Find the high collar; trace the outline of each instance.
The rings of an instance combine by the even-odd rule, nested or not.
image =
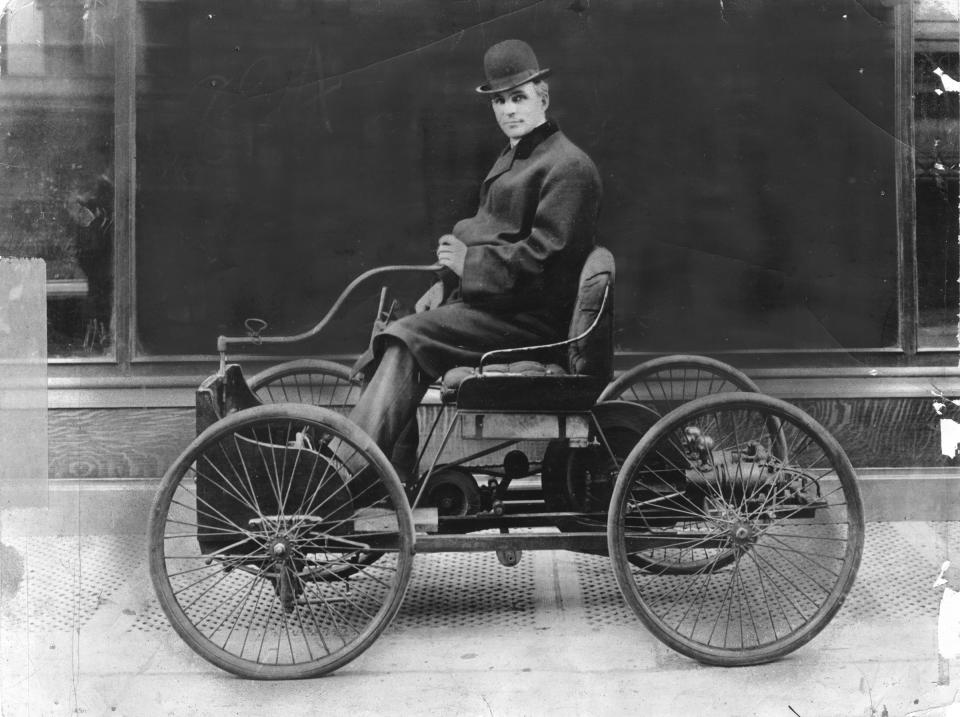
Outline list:
[[[534,149],[548,137],[558,131],[558,125],[548,118],[544,123],[535,128],[520,139],[514,148],[514,159],[527,159],[532,153]]]
[[[554,122],[547,120],[522,138],[514,147],[507,145],[497,159],[484,181],[484,186],[494,180],[512,167],[515,160],[524,160],[530,157],[533,151],[547,138],[558,131],[558,127]]]

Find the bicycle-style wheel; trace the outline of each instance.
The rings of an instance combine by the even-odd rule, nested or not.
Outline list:
[[[359,377],[351,375],[350,369],[344,365],[320,359],[301,359],[285,362],[269,368],[253,376],[248,383],[250,388],[264,404],[275,403],[298,403],[326,407],[345,414],[355,404],[362,391],[362,383]]]
[[[694,355],[669,355],[646,361],[625,372],[606,387],[599,400],[623,400],[643,405],[662,416],[682,404],[703,396],[736,391],[759,392],[757,385],[742,372],[730,365],[712,358]],[[707,565],[715,567],[727,564],[734,558],[732,552],[692,546],[686,551],[659,552],[653,549],[634,556],[634,564],[655,570],[665,570],[675,573],[689,573],[698,571]],[[695,521],[689,521],[685,528],[695,532],[703,527]]]
[[[755,383],[742,372],[726,363],[708,357],[692,355],[671,355],[653,359],[642,363],[625,372],[614,380],[605,388],[598,401],[621,400],[642,404],[663,415],[687,402],[706,395],[735,391],[760,392]]]
[[[347,419],[325,408],[285,404],[257,407],[232,414],[203,431],[168,470],[155,497],[148,530],[150,572],[159,601],[175,630],[200,655],[229,672],[249,678],[278,679],[313,677],[331,672],[355,658],[375,640],[398,610],[409,580],[413,556],[413,526],[409,507],[395,471],[370,438]],[[365,565],[362,556],[377,555],[377,562]]]
[[[608,546],[619,586],[632,610],[662,641],[686,655],[711,665],[750,665],[777,659],[811,640],[833,617],[853,584],[863,548],[863,510],[853,467],[835,439],[808,415],[788,403],[759,394],[712,395],[684,405],[662,418],[631,452],[620,473],[611,500],[608,524]],[[696,548],[734,556],[722,564],[706,560],[694,571],[669,570],[670,561],[687,562],[683,555]],[[654,553],[661,567],[636,567],[637,557]],[[778,446],[787,445],[785,458]]]

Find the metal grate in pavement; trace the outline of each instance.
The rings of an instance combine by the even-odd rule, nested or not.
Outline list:
[[[492,553],[446,553],[416,555],[414,562],[414,571],[400,611],[388,629],[403,630],[415,628],[486,627],[520,627],[533,625],[535,617],[533,562],[528,554],[515,568],[503,567]],[[167,619],[156,600],[151,598],[129,629],[144,632],[170,629]],[[243,623],[252,627],[260,626],[267,618],[263,615],[244,615]],[[213,606],[217,601],[217,595],[203,596]],[[220,590],[228,593],[231,587],[225,580]]]
[[[165,631],[172,629],[166,616],[163,612],[158,602],[155,598],[151,598],[147,604],[141,608],[134,623],[128,628],[127,632],[137,631],[142,632]]]
[[[143,544],[122,536],[44,536],[6,539],[7,545],[17,551],[23,559],[23,577],[15,593],[4,599],[2,618],[7,629],[26,629],[37,631],[79,630],[125,581],[130,573],[142,558]]]
[[[632,624],[637,623],[637,618],[625,602],[615,578],[612,563],[608,556],[577,554],[575,558],[577,577],[580,585],[585,620],[592,626],[602,626]]]
[[[527,553],[515,567],[506,567],[500,564],[493,553],[418,554],[414,561],[414,571],[404,602],[390,629],[404,629],[424,627],[517,627],[533,625],[535,620],[535,600],[533,562],[532,556]]]
[[[844,605],[833,620],[839,624],[882,618],[897,620],[910,617],[935,617],[939,609],[940,591],[930,589],[939,567],[933,556],[922,556],[891,523],[867,523],[864,553],[856,580]],[[637,619],[624,601],[617,585],[610,560],[600,556],[577,555],[575,562],[587,621],[594,625],[616,625],[632,623]],[[960,557],[960,525],[944,524],[941,534],[947,535],[951,553]]]
[[[898,531],[893,523],[868,523],[866,527],[864,553],[856,580],[844,606],[834,619],[839,623],[853,623],[867,619],[885,618],[896,620],[911,617],[937,616],[941,592],[931,587],[939,569],[934,556],[922,556]]]
[[[23,556],[24,575],[15,594],[4,596],[1,615],[5,629],[76,630],[84,626],[98,609],[116,601],[115,593],[136,570],[145,573],[143,543],[118,536],[56,537],[5,538],[5,544]],[[407,596],[390,629],[462,627],[521,627],[534,625],[538,606],[533,555],[527,554],[515,568],[503,567],[492,553],[417,554]],[[944,554],[916,547],[904,533],[903,524],[867,523],[865,551],[855,586],[833,622],[838,623],[937,616],[941,591],[932,587],[942,560],[952,558],[960,570],[960,523],[928,523]],[[582,599],[582,618],[591,626],[635,624],[636,618],[621,597],[608,557],[575,553],[573,561]],[[149,596],[125,614],[131,615],[129,631],[168,631],[170,627],[150,589],[144,586]]]

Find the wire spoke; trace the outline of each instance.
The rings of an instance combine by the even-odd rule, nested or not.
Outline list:
[[[677,411],[653,443],[631,461],[631,483],[617,485],[614,494],[619,521],[611,521],[618,580],[632,606],[655,632],[678,650],[709,663],[752,664],[773,659],[804,643],[825,626],[854,577],[858,553],[850,548],[862,539],[862,516],[852,476],[841,453],[793,407],[761,396],[715,400],[708,409]],[[659,399],[685,400],[727,385],[708,373],[694,370],[663,372],[663,380],[676,392],[656,394]]]

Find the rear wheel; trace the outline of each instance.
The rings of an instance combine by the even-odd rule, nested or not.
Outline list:
[[[721,665],[752,665],[775,660],[809,641],[831,620],[852,586],[863,549],[863,511],[854,471],[842,448],[817,422],[791,404],[759,394],[724,394],[687,403],[661,419],[630,453],[618,477],[609,512],[608,545],[620,589],[634,612],[662,641],[684,654],[705,663]],[[694,548],[733,556],[720,563],[702,556],[696,569],[670,570],[670,563],[692,564],[686,557]],[[690,443],[691,428],[712,439],[707,452]],[[652,554],[657,558],[638,569],[636,560]],[[786,458],[777,454],[785,443]]]
[[[252,377],[248,383],[250,388],[264,404],[277,403],[299,403],[331,408],[345,414],[356,402],[362,390],[362,383],[359,377],[351,375],[350,369],[338,363],[317,359],[301,359],[283,363],[265,370]]]
[[[662,416],[684,403],[706,395],[735,391],[760,392],[755,383],[742,372],[726,363],[708,357],[692,355],[671,355],[653,359],[640,364],[625,372],[606,387],[598,400],[622,400],[646,405]]]
[[[249,678],[278,679],[311,677],[329,673],[355,658],[374,641],[397,612],[407,586],[413,560],[413,527],[409,507],[395,471],[369,437],[347,419],[323,408],[285,404],[259,407],[234,413],[205,430],[166,472],[153,505],[148,530],[150,572],[158,599],[176,632],[201,656],[229,672]],[[366,562],[371,554],[380,558],[374,565]]]
[[[728,392],[759,392],[757,385],[745,374],[731,365],[709,357],[693,355],[670,355],[649,360],[634,367],[609,384],[600,399],[631,401],[647,407],[661,416],[685,403],[704,396]],[[699,571],[705,566],[721,567],[734,559],[733,552],[692,546],[688,550],[666,553],[653,549],[634,556],[634,564],[673,573],[689,573]],[[685,528],[695,532],[703,527],[697,521],[688,521]],[[782,445],[779,449],[782,456],[785,449]]]

